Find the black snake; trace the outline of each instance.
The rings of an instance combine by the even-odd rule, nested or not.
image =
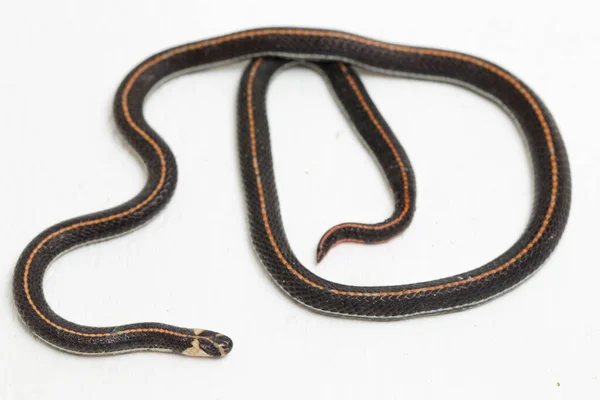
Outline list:
[[[22,320],[38,337],[56,347],[73,353],[104,354],[140,350],[168,351],[195,356],[223,356],[232,349],[232,340],[213,331],[188,329],[155,323],[144,323],[104,328],[84,326],[65,320],[52,311],[44,297],[42,282],[45,269],[60,254],[79,245],[127,232],[149,220],[165,206],[173,194],[177,179],[175,159],[168,146],[143,118],[142,107],[148,92],[166,77],[185,70],[247,59],[252,59],[244,75],[239,96],[239,149],[253,244],[265,267],[281,289],[301,304],[326,314],[375,319],[392,319],[464,309],[495,297],[516,286],[536,271],[556,246],[567,223],[571,194],[569,165],[562,139],[552,117],[540,100],[526,85],[504,69],[476,57],[449,51],[391,44],[337,31],[290,28],[273,28],[246,31],[176,47],[152,56],[133,69],[119,87],[114,104],[114,115],[122,134],[145,162],[148,174],[147,183],[141,192],[131,200],[112,209],[62,222],[40,233],[23,251],[14,274],[14,299]],[[268,82],[273,72],[291,60],[309,61],[324,72],[343,106],[382,168],[394,194],[395,210],[391,217],[378,224],[345,223],[334,227],[323,236],[316,255],[319,260],[336,244],[346,241],[373,243],[387,240],[404,229],[413,217],[415,201],[415,180],[407,156],[370,99],[352,67],[354,65],[392,75],[441,80],[469,88],[494,100],[504,107],[519,124],[527,140],[535,175],[535,199],[532,216],[524,232],[511,248],[481,267],[457,275],[429,282],[381,287],[348,286],[325,280],[307,270],[296,258],[286,238],[280,215],[270,148],[265,99]]]

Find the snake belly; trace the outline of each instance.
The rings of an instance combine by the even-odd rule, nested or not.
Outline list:
[[[183,328],[157,323],[143,323],[109,327],[82,326],[60,317],[47,304],[43,290],[43,276],[50,263],[61,254],[77,246],[128,232],[148,221],[166,205],[173,194],[177,179],[176,159],[167,145],[142,116],[144,100],[153,87],[170,76],[190,69],[205,68],[222,63],[253,59],[245,71],[239,95],[239,151],[253,243],[259,257],[273,279],[282,290],[304,306],[325,314],[385,320],[459,310],[484,302],[513,288],[535,272],[555,248],[564,230],[569,214],[571,191],[569,164],[563,141],[552,116],[536,94],[514,75],[487,61],[469,55],[443,50],[397,45],[338,31],[295,28],[267,28],[245,31],[175,47],[156,54],[141,63],[125,77],[115,96],[114,114],[121,133],[145,162],[148,180],[139,194],[127,202],[111,209],[62,222],[41,232],[24,250],[16,266],[13,283],[14,302],[24,323],[37,337],[62,350],[83,354],[109,354],[141,350],[167,351],[190,356],[220,357],[229,353],[233,344],[227,336],[208,330]],[[395,209],[391,217],[378,224],[344,223],[332,228],[321,238],[316,257],[320,261],[334,245],[344,242],[376,243],[388,240],[406,228],[415,212],[415,180],[406,154],[368,96],[352,66],[358,66],[390,75],[439,80],[468,88],[496,101],[517,121],[527,141],[535,176],[535,199],[531,217],[525,230],[512,247],[484,265],[457,275],[426,282],[389,286],[349,286],[325,280],[306,269],[295,256],[287,240],[280,215],[275,183],[264,97],[270,76],[291,59],[314,63],[326,76],[340,102],[380,165],[394,193]]]

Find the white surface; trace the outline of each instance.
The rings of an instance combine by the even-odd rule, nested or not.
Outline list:
[[[598,214],[600,137],[597,126],[600,28],[590,1],[549,1],[535,5],[516,0],[484,5],[479,1],[400,2],[370,1],[365,5],[305,0],[300,2],[254,1],[121,2],[4,2],[0,7],[0,129],[2,133],[0,255],[0,399],[204,398],[208,399],[267,398],[484,398],[597,399],[600,394],[600,322],[598,316]],[[250,246],[236,152],[235,98],[243,64],[180,77],[157,90],[147,102],[147,120],[167,140],[177,157],[181,178],[172,203],[154,222],[131,235],[75,251],[57,261],[48,271],[45,287],[50,304],[64,317],[83,324],[104,325],[151,321],[218,330],[234,338],[234,351],[222,361],[201,360],[154,353],[92,358],[64,354],[34,339],[20,323],[11,299],[12,269],[22,249],[39,231],[63,219],[116,205],[134,195],[144,184],[144,169],[123,144],[112,124],[111,99],[122,77],[142,59],[166,47],[247,28],[272,25],[322,27],[345,30],[387,41],[452,49],[484,57],[509,69],[531,86],[549,106],[563,133],[570,156],[574,185],[572,214],[562,243],[537,275],[515,291],[482,306],[460,313],[387,323],[346,320],[317,315],[290,301],[268,278]],[[299,259],[323,277],[352,284],[390,284],[442,277],[479,266],[510,246],[526,224],[532,199],[532,176],[522,139],[508,117],[495,105],[465,90],[448,85],[363,75],[367,88],[406,149],[417,173],[418,207],[412,226],[399,238],[380,246],[342,245],[332,251],[318,268],[314,264],[318,238],[332,225],[346,221],[380,221],[391,213],[392,201],[381,174],[336,107],[321,78],[310,70],[292,69],[275,78],[268,99],[277,181],[286,229]]]

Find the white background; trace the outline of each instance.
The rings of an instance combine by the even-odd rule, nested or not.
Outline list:
[[[598,315],[600,134],[597,120],[599,103],[600,31],[591,1],[502,2],[460,1],[369,1],[360,3],[313,1],[104,1],[56,1],[3,2],[0,8],[0,170],[1,203],[0,214],[0,399],[201,398],[205,399],[270,398],[484,398],[597,399],[600,394],[600,321]],[[150,225],[122,238],[77,250],[51,265],[44,284],[49,303],[64,317],[83,324],[106,325],[151,321],[217,330],[234,338],[234,351],[219,361],[150,353],[95,358],[67,355],[34,339],[20,322],[11,298],[12,270],[22,249],[39,231],[63,219],[114,206],[134,196],[144,183],[145,170],[123,143],[112,123],[111,101],[121,78],[142,59],[166,47],[252,27],[285,25],[341,29],[387,41],[451,49],[481,56],[507,68],[531,86],[547,104],[562,130],[570,156],[574,186],[571,218],[559,247],[537,275],[515,291],[467,312],[388,323],[345,320],[318,315],[297,305],[276,288],[256,258],[249,242],[236,149],[235,98],[244,63],[181,77],[160,88],[149,98],[145,111],[150,124],[166,139],[177,157],[180,173],[179,186],[170,206]],[[392,211],[391,196],[377,167],[337,108],[320,76],[309,70],[292,69],[276,77],[268,96],[276,175],[285,226],[297,257],[316,273],[339,282],[364,285],[412,282],[450,275],[480,266],[508,248],[526,225],[533,198],[531,168],[522,138],[507,116],[493,104],[465,90],[446,85],[362,74],[368,90],[409,154],[417,175],[418,205],[413,224],[401,237],[381,246],[342,245],[334,249],[317,268],[314,260],[317,241],[330,226],[345,221],[377,222],[386,218]]]

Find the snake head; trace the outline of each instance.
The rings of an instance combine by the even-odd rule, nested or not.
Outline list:
[[[194,329],[194,336],[191,338],[190,347],[186,348],[182,353],[183,355],[195,357],[209,357],[218,358],[227,355],[231,350],[233,346],[232,340],[228,337],[219,333],[211,331],[199,329]]]

